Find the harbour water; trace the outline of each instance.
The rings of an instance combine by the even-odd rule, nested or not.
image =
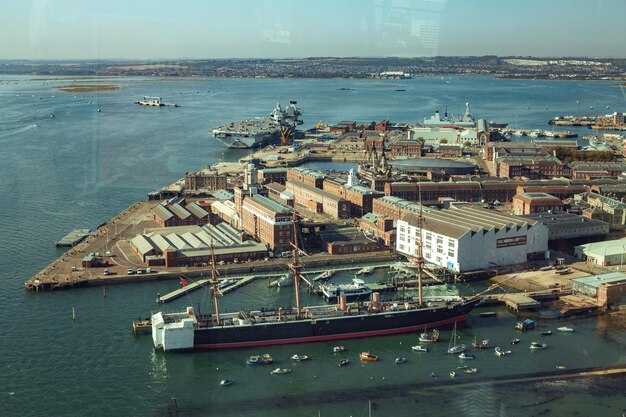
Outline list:
[[[464,102],[469,101],[476,116],[529,129],[548,128],[547,121],[552,115],[575,114],[578,100],[582,115],[589,106],[608,112],[625,108],[626,102],[617,83],[494,80],[487,78],[429,78],[401,80],[111,79],[104,83],[122,86],[121,90],[97,93],[63,93],[56,88],[73,81],[26,77],[0,77],[0,241],[0,306],[3,334],[0,346],[2,415],[13,416],[168,416],[168,400],[175,395],[181,415],[262,416],[366,416],[368,399],[374,400],[373,415],[444,415],[493,416],[622,415],[623,393],[614,379],[513,383],[488,383],[489,377],[553,370],[556,366],[583,367],[626,363],[624,320],[607,318],[574,321],[575,334],[549,336],[547,351],[529,352],[528,345],[539,333],[518,336],[523,340],[509,357],[496,357],[492,351],[479,353],[471,366],[480,369],[479,375],[460,375],[452,385],[438,386],[460,362],[445,353],[450,330],[442,330],[442,341],[425,355],[409,351],[418,338],[414,334],[344,342],[346,353],[335,356],[329,343],[190,354],[164,354],[153,351],[150,336],[133,336],[129,322],[157,310],[155,296],[175,289],[177,281],[114,286],[94,288],[38,294],[25,292],[22,282],[64,252],[53,243],[73,228],[93,228],[154,189],[219,160],[236,160],[246,151],[229,150],[207,134],[212,128],[226,122],[269,113],[277,101],[297,100],[303,108],[304,127],[352,119],[362,122],[385,118],[396,121],[416,122],[447,105],[450,113],[462,113]],[[259,280],[224,297],[220,304],[227,312],[250,306],[291,305],[290,288],[270,288]],[[505,344],[515,336],[513,315],[498,309],[498,318],[480,319],[476,312],[460,332],[466,345],[475,337],[492,339],[492,344]],[[293,368],[288,375],[269,375],[270,368],[244,366],[246,356],[268,352],[277,360],[276,366]],[[188,305],[207,309],[206,293],[198,292],[167,305],[167,309],[176,310]],[[178,103],[181,107],[150,108],[131,104],[143,95],[161,96],[165,102]],[[367,349],[382,357],[379,363],[358,364],[357,353]],[[313,360],[295,364],[287,359],[295,353],[310,355]],[[228,388],[219,387],[219,381],[228,376],[236,381]],[[407,356],[407,364],[394,366],[393,357]],[[343,356],[353,362],[343,369],[336,366]],[[486,379],[484,383],[464,385],[473,379]],[[367,279],[382,278],[380,271]]]

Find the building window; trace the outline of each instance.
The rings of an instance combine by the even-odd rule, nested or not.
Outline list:
[[[404,251],[405,247],[404,244],[399,244],[398,247],[400,251]]]
[[[454,251],[449,250],[448,253],[448,257],[449,257],[453,258],[455,254]]]

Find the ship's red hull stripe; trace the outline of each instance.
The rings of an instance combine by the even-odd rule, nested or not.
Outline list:
[[[335,335],[315,336],[309,336],[307,337],[267,340],[210,344],[202,344],[194,345],[194,349],[200,350],[250,347],[289,344],[315,342],[367,337],[388,335],[402,333],[424,330],[425,324],[413,326],[390,329],[352,333],[344,333]],[[446,325],[465,320],[467,315],[463,315],[432,323],[426,324],[426,328],[433,328]]]

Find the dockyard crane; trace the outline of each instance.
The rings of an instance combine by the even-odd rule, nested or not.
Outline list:
[[[288,145],[288,140],[292,133],[291,129],[287,128],[283,128],[282,130],[281,128],[281,145],[284,146]]]

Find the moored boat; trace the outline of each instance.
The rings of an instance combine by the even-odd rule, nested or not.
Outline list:
[[[428,348],[426,346],[416,345],[417,346],[412,346],[412,350],[416,352],[428,352]]]
[[[527,330],[532,329],[535,327],[535,321],[531,319],[526,319],[522,321],[518,321],[515,326],[516,329],[519,330],[523,331]]]
[[[573,328],[564,326],[562,327],[557,328],[558,333],[559,332],[566,333],[572,333],[576,331]]]
[[[233,380],[231,379],[224,379],[220,381],[220,386],[228,386],[232,384]]]
[[[419,337],[419,341],[425,343],[433,343],[438,341],[439,337],[439,330],[435,329],[429,334],[425,329],[425,331],[421,333]]]
[[[451,378],[455,378],[456,377],[456,373],[455,371],[451,371],[449,374]]]
[[[552,335],[552,331],[550,330],[546,330],[548,331],[542,331],[539,333],[543,336],[547,336]]]
[[[304,361],[309,359],[310,358],[306,355],[300,355],[294,354],[291,358],[292,360],[297,361]]]
[[[264,365],[271,364],[273,361],[272,357],[268,354],[263,354],[265,355],[257,355],[249,357],[246,361],[247,366],[248,365]]]
[[[394,361],[394,364],[398,365],[399,364],[405,363],[406,362],[406,358],[402,357],[396,357]]]
[[[485,339],[478,343],[475,337],[474,340],[472,343],[472,348],[477,349],[486,349],[490,348],[489,341],[488,339]]]
[[[457,329],[456,323],[455,323],[447,352],[450,354],[455,354],[459,353],[464,352],[466,348],[464,344],[457,344],[457,338],[456,327]]]
[[[518,338],[514,338],[516,339],[512,339],[510,342],[511,345],[514,345],[519,343],[520,341],[520,339]]]
[[[464,373],[469,374],[475,374],[479,371],[478,370],[477,368],[470,368],[463,370]]]
[[[334,347],[333,348],[333,353],[337,353],[344,352],[345,349],[344,346],[336,346]]]
[[[360,360],[363,361],[377,361],[378,359],[377,355],[372,354],[368,352],[361,352],[359,356]]]
[[[343,367],[348,365],[349,363],[349,359],[344,359],[340,361],[339,366],[339,367]]]
[[[532,341],[534,342],[531,342],[530,349],[533,350],[537,350],[546,349],[548,344],[540,342],[536,341]]]
[[[291,372],[291,369],[285,368],[277,368],[273,370],[272,369],[271,374],[286,374]]]
[[[471,360],[475,359],[475,356],[473,355],[467,354],[464,352],[462,352],[459,356],[458,354],[458,358],[462,360]]]
[[[505,350],[500,347],[496,347],[494,350],[496,355],[499,356],[504,356],[508,355],[512,353],[513,352],[509,350]]]

